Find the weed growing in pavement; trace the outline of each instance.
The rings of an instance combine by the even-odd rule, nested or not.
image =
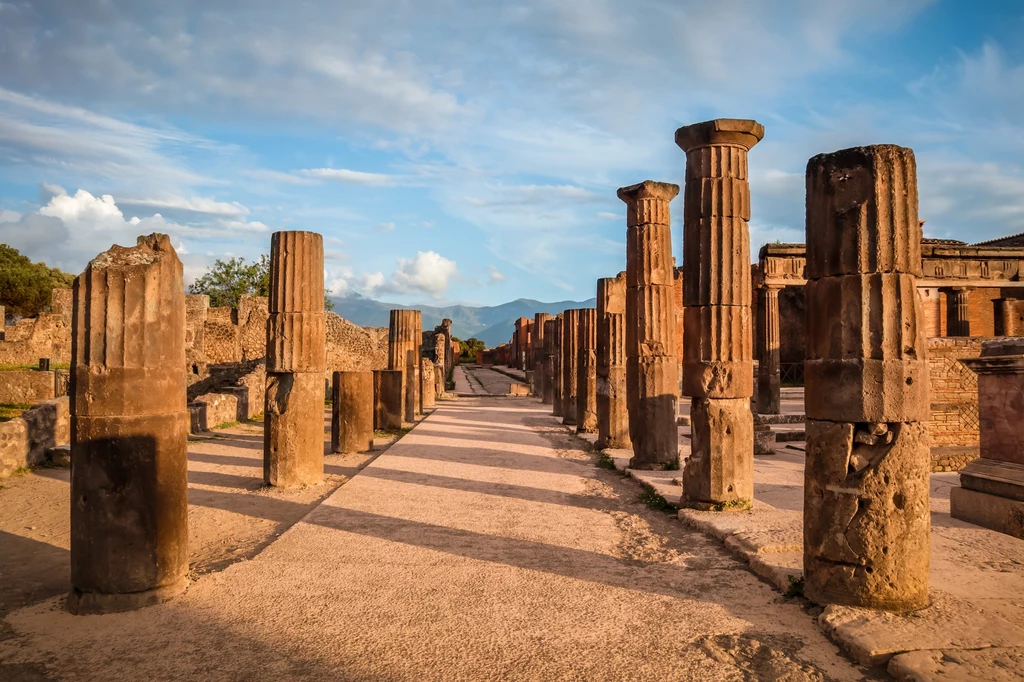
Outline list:
[[[598,452],[596,465],[600,468],[615,470],[616,466],[613,458],[605,452]]]
[[[788,576],[789,586],[785,594],[785,598],[802,598],[804,595],[804,588],[805,582],[803,577],[796,578],[792,575]]]
[[[675,509],[674,505],[670,504],[663,496],[651,489],[646,487],[639,496],[638,501],[644,504],[653,510],[671,513]]]

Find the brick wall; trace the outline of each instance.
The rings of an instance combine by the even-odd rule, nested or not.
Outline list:
[[[979,441],[977,376],[958,359],[980,356],[982,342],[991,339],[982,337],[952,338],[928,338],[928,357],[930,380],[931,420],[929,426],[933,447],[954,446],[977,446]]]
[[[0,371],[0,403],[32,405],[45,400],[53,399],[56,395],[55,371],[18,370]]]

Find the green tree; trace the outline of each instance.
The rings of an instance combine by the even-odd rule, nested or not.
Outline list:
[[[460,350],[460,357],[470,361],[475,361],[476,353],[479,349],[481,351],[486,348],[486,344],[482,341],[473,337],[466,340],[454,339],[459,342]]]
[[[270,260],[268,254],[262,254],[258,260],[248,263],[241,257],[226,260],[217,259],[204,275],[196,280],[189,288],[190,293],[209,295],[211,307],[236,307],[242,295],[268,296],[270,283]],[[330,289],[325,289],[325,310],[334,310],[334,303],[327,297],[332,293]]]
[[[7,313],[16,316],[32,316],[49,309],[52,288],[70,288],[74,282],[75,276],[55,268],[50,268],[44,262],[34,263],[16,249],[5,244],[0,244],[0,305],[4,306]]]

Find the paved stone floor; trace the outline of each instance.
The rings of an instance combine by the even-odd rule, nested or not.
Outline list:
[[[799,601],[785,599],[712,538],[683,526],[673,515],[644,505],[637,482],[600,468],[582,440],[567,433],[536,399],[478,397],[442,401],[432,414],[316,506],[270,495],[250,512],[277,519],[301,518],[256,554],[234,557],[227,566],[199,574],[183,598],[128,614],[75,617],[64,612],[58,595],[9,612],[0,635],[0,679],[151,680],[438,680],[515,679],[840,680],[875,679],[879,672],[857,667],[828,640]],[[217,453],[227,466],[230,452]]]

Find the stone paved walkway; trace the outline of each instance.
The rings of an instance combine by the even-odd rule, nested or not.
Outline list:
[[[74,617],[62,610],[59,596],[11,613],[6,620],[13,636],[0,643],[0,673],[32,679],[131,680],[507,680],[511,679],[854,680],[866,676],[827,640],[808,613],[760,581],[716,541],[682,526],[673,516],[641,504],[637,483],[594,465],[594,457],[534,399],[472,398],[442,402],[434,413],[253,558],[201,576],[181,599],[128,614]]]

